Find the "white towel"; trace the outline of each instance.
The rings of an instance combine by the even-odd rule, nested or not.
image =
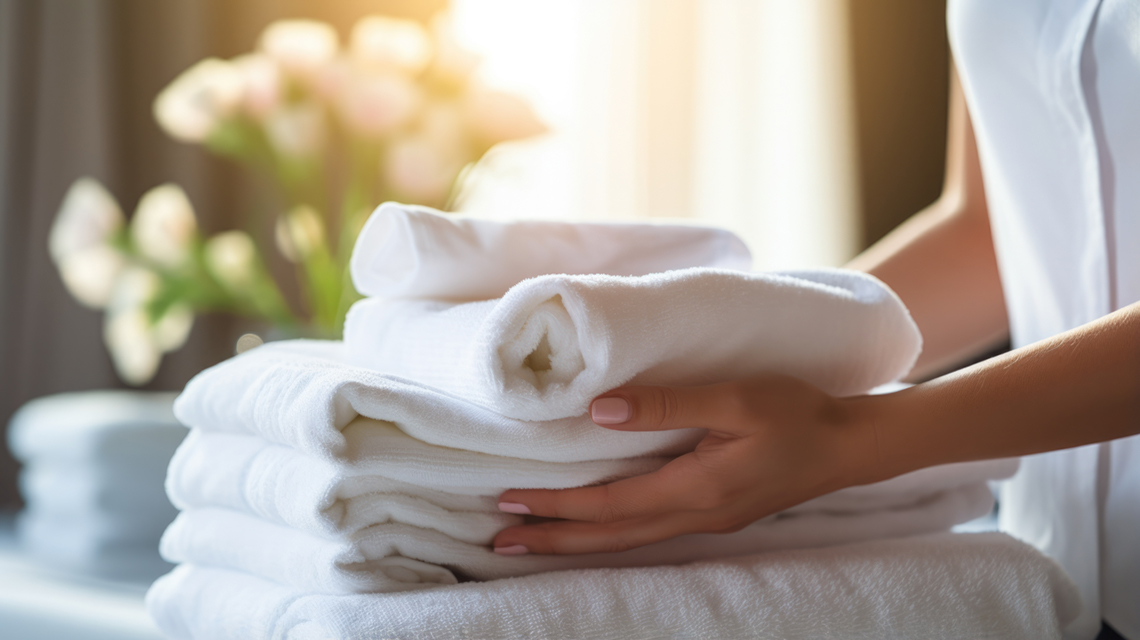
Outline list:
[[[1002,638],[1006,640],[1047,640],[1060,638],[1060,631],[1081,609],[1077,589],[1056,563],[1029,546],[1001,533],[945,534],[875,542],[826,549],[789,551],[674,567],[579,570],[482,583],[469,583],[418,592],[336,596],[301,592],[241,573],[184,565],[155,583],[147,595],[148,609],[162,631],[173,640],[359,640],[366,638],[416,638],[424,640],[463,638],[587,638],[603,640],[634,638],[723,638],[843,640],[902,640]]]
[[[172,460],[166,487],[173,502],[182,510],[218,507],[246,513],[264,520],[324,536],[348,535],[377,524],[400,523],[433,530],[472,544],[487,544],[500,529],[522,523],[522,518],[497,511],[497,496],[524,474],[512,470],[512,464],[533,468],[533,462],[502,459],[494,486],[461,486],[428,488],[412,483],[420,479],[402,467],[422,467],[432,454],[430,445],[420,445],[408,459],[388,458],[383,463],[362,465],[324,461],[250,436],[193,431]],[[907,508],[938,492],[1011,476],[1017,470],[1017,459],[965,463],[925,469],[872,485],[853,487],[803,503],[784,513],[825,512],[835,514]],[[355,449],[355,427],[345,430],[350,452]],[[452,470],[456,476],[468,474],[456,465]],[[395,480],[385,476],[400,476],[412,482]],[[452,450],[442,449],[439,455],[450,456]],[[551,485],[558,479],[550,475],[548,480]]]
[[[761,373],[781,373],[800,378],[835,396],[853,395],[901,377],[911,368],[920,350],[921,336],[901,301],[885,285],[869,275],[840,269],[757,274],[700,268],[634,277],[593,275],[537,277],[514,286],[502,299],[453,305],[436,301],[364,299],[352,307],[345,326],[345,341],[353,363],[433,386],[510,417],[526,420],[548,420],[584,415],[593,397],[626,383],[686,385],[714,383]]]
[[[101,390],[60,394],[35,399],[25,404],[14,414],[9,425],[9,446],[16,458],[24,462],[35,460],[80,461],[98,460],[113,464],[123,461],[168,460],[187,431],[173,417],[172,406],[176,394],[164,392],[143,392],[116,390]]]
[[[134,524],[121,516],[109,517],[98,513],[76,514],[44,514],[32,509],[21,511],[16,520],[18,540],[22,549],[30,555],[58,568],[108,577],[136,579],[152,579],[169,570],[171,565],[162,560],[158,552],[158,542],[164,528],[173,518],[173,512],[162,523],[147,519]]]
[[[347,365],[343,343],[325,341],[285,341],[263,345],[201,372],[190,381],[175,403],[175,413],[183,423],[205,430],[252,434],[325,459],[346,459],[347,445],[341,430],[359,415],[393,423],[409,435],[424,442],[468,451],[549,462],[579,462],[658,455],[670,456],[689,450],[704,433],[698,429],[650,433],[629,433],[600,428],[585,415],[549,422],[530,422],[506,418],[494,412],[417,383]]]
[[[25,503],[42,511],[71,513],[94,511],[110,514],[121,514],[171,512],[172,508],[162,485],[166,474],[166,464],[159,467],[153,463],[147,463],[154,468],[143,470],[121,464],[117,466],[89,463],[36,462],[23,466],[19,476],[20,491]],[[174,517],[172,512],[167,522]]]
[[[451,214],[444,214],[422,207],[385,203],[372,214],[359,235],[351,259],[351,272],[356,289],[367,296],[431,298],[457,300],[479,300],[499,297],[523,279],[546,274],[582,274],[641,275],[697,266],[750,270],[751,257],[743,241],[727,230],[696,226],[638,223],[574,223],[539,221],[501,222]]]
[[[444,571],[450,570],[472,579],[485,580],[576,568],[646,566],[681,563],[781,549],[816,547],[949,530],[952,525],[986,515],[992,508],[994,498],[985,484],[977,483],[929,496],[925,501],[902,509],[835,515],[818,512],[768,518],[735,533],[688,535],[619,553],[568,556],[548,555],[500,556],[487,545],[461,541],[436,531],[395,523],[376,525],[346,536],[322,537],[225,509],[198,509],[183,511],[165,533],[159,549],[167,561],[238,570],[310,591],[329,593],[388,591],[445,583]],[[401,564],[398,572],[387,570],[387,563],[415,561],[416,565]]]

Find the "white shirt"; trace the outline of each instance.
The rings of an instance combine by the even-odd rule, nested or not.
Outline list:
[[[951,41],[978,142],[994,237],[1015,347],[1025,345],[1086,323],[1140,300],[1140,0],[950,0],[948,15]],[[1140,436],[1025,458],[1020,473],[1003,489],[1001,527],[1056,558],[1078,584],[1085,605],[1080,617],[1066,631],[1066,638],[1094,638],[1102,617],[1130,640],[1140,640]]]

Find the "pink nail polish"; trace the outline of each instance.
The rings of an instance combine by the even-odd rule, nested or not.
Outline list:
[[[529,551],[527,547],[519,544],[503,547],[496,547],[493,549],[496,554],[509,556],[527,554]]]
[[[590,407],[590,414],[593,421],[600,425],[611,425],[624,423],[631,418],[631,408],[629,402],[623,398],[617,397],[595,399]]]
[[[498,509],[503,512],[512,514],[527,515],[532,513],[530,509],[525,505],[520,503],[500,502],[498,505]]]

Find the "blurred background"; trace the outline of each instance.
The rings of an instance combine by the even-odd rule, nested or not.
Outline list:
[[[24,401],[55,392],[122,387],[103,342],[103,313],[82,306],[68,293],[47,251],[49,232],[69,185],[84,175],[100,181],[128,212],[144,193],[163,182],[177,182],[187,192],[204,235],[224,231],[265,203],[265,184],[200,146],[180,143],[164,133],[151,114],[155,96],[194,63],[211,55],[227,59],[252,50],[265,26],[282,18],[310,18],[330,23],[344,43],[360,16],[378,14],[415,20],[427,27],[441,11],[449,11],[456,40],[480,59],[479,81],[527,100],[547,133],[493,147],[465,176],[455,208],[486,216],[583,219],[678,218],[727,226],[745,238],[760,269],[840,264],[939,196],[943,172],[949,68],[944,2],[896,0],[247,0],[0,0],[0,426]],[[200,315],[184,347],[170,354],[144,389],[177,391],[193,374],[234,354],[234,342],[250,323],[221,314]],[[17,507],[16,462],[0,446],[0,507]],[[278,255],[270,269],[289,268]]]

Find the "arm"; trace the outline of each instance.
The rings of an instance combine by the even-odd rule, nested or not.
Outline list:
[[[895,394],[836,399],[793,377],[773,376],[703,387],[626,387],[595,399],[590,412],[599,425],[630,431],[704,427],[710,431],[693,452],[676,458],[656,472],[596,487],[558,491],[514,490],[502,494],[503,509],[566,520],[505,529],[496,536],[493,546],[501,553],[584,553],[622,550],[689,533],[736,531],[765,516],[826,493],[849,486],[879,481],[930,465],[1036,453],[1140,434],[1140,306],[1139,302],[1093,323]]]
[[[578,553],[622,550],[688,533],[736,531],[762,517],[843,487],[874,482],[935,464],[1029,454],[1140,434],[1140,307],[1140,302],[1087,325],[893,395],[835,399],[803,382],[779,375],[703,387],[627,387],[605,394],[591,405],[591,415],[600,426],[629,431],[702,427],[710,430],[693,452],[676,458],[657,472],[600,486],[559,491],[513,490],[501,495],[504,510],[563,519],[502,530],[493,545],[501,553]],[[911,311],[924,336],[925,350],[915,374],[922,377],[1000,340],[1008,331],[976,149],[960,89],[955,81],[946,185],[941,199],[853,261],[850,267],[868,270],[895,289]]]
[[[956,73],[952,82],[945,182],[941,197],[852,261],[847,267],[870,272],[894,289],[909,309],[924,338],[923,352],[912,373],[913,379],[924,379],[1000,343],[1008,334],[1008,323],[991,235],[981,169],[972,127]]]

